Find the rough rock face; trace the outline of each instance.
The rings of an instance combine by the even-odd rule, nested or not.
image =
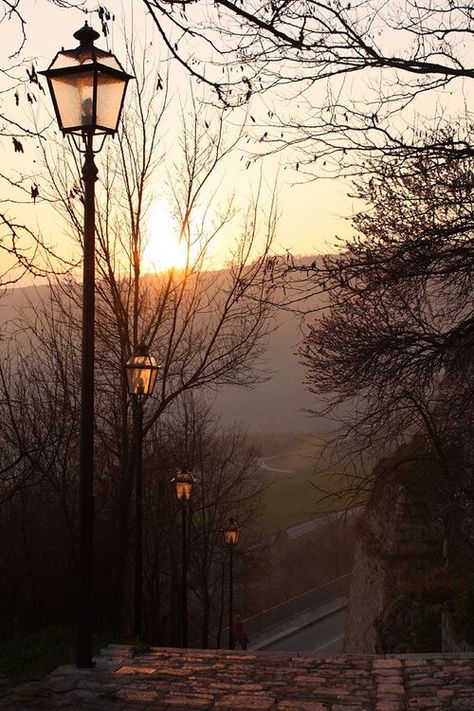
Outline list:
[[[413,457],[409,466],[393,467],[393,462],[383,462],[380,466],[370,501],[358,524],[346,630],[345,651],[352,653],[379,653],[384,651],[383,626],[385,613],[392,608],[395,602],[422,573],[432,568],[434,564],[441,561],[443,530],[439,522],[440,489],[437,485],[437,476],[432,467],[421,468],[421,462],[415,466]],[[406,453],[406,461],[411,460],[408,446],[397,453],[398,458]]]
[[[450,359],[446,367],[446,373],[440,389],[435,424],[445,450],[446,492],[443,515],[446,522],[446,553],[452,569],[473,574],[474,534],[474,341],[474,327],[471,322],[469,328],[458,336],[453,345]]]
[[[386,651],[392,653],[399,653],[422,652],[427,649],[440,652],[442,645],[441,623],[442,619],[442,605],[438,603],[429,603],[425,600],[413,598],[402,594],[395,602],[389,610],[384,613],[382,628],[383,646]]]

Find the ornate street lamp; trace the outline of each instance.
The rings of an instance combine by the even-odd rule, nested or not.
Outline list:
[[[233,551],[234,547],[238,542],[240,525],[232,517],[227,520],[222,529],[224,536],[225,543],[229,550],[229,648],[234,649],[233,626]]]
[[[181,504],[182,520],[182,606],[181,614],[182,624],[182,647],[186,649],[188,641],[188,615],[187,592],[187,570],[186,519],[187,507],[190,503],[194,478],[191,471],[186,468],[180,469],[172,480],[175,486],[175,490],[177,499]]]
[[[126,372],[128,392],[132,396],[134,403],[133,413],[134,427],[135,457],[135,544],[134,597],[134,636],[140,639],[142,631],[143,568],[143,407],[145,399],[153,393],[159,368],[154,357],[149,354],[147,344],[141,343],[136,347],[135,352],[128,360],[124,367]]]
[[[48,69],[40,73],[47,79],[59,127],[63,134],[77,135],[86,146],[90,143],[92,152],[92,137],[99,135],[115,134],[117,130],[127,85],[132,76],[126,73],[120,63],[113,54],[95,47],[94,42],[101,36],[87,23],[73,35],[79,42],[79,46],[73,49],[59,51]]]
[[[73,35],[80,42],[77,48],[59,51],[49,68],[39,74],[46,76],[60,130],[66,135],[71,135],[77,148],[84,156],[82,175],[84,184],[83,287],[81,421],[80,432],[79,561],[78,622],[76,660],[77,667],[91,667],[93,532],[93,493],[94,353],[95,285],[95,183],[98,175],[93,155],[102,147],[105,136],[116,134],[128,81],[132,77],[125,72],[115,56],[94,46],[99,34],[86,24]],[[99,145],[94,148],[94,139],[98,135],[101,139]]]

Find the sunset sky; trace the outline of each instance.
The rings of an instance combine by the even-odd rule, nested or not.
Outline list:
[[[277,185],[279,218],[277,235],[273,248],[276,253],[290,252],[295,255],[323,253],[333,250],[336,236],[346,238],[352,234],[350,217],[361,205],[347,195],[353,190],[351,183],[331,174],[319,163],[317,179],[310,181],[295,169],[299,158],[291,148],[257,160],[246,168],[251,151],[261,152],[266,144],[258,141],[266,130],[271,134],[268,117],[270,109],[283,117],[304,115],[305,108],[298,105],[298,97],[289,101],[290,89],[286,87],[254,97],[244,109],[236,110],[227,117],[227,132],[231,138],[245,121],[244,136],[239,148],[228,157],[216,174],[208,195],[215,189],[216,210],[233,194],[242,209],[261,181],[267,201],[273,187]],[[151,45],[161,78],[168,74],[170,105],[161,128],[164,162],[156,174],[155,205],[151,208],[148,226],[150,243],[145,253],[144,266],[149,270],[167,268],[173,261],[179,263],[181,246],[177,243],[178,224],[173,223],[164,186],[167,173],[171,175],[177,157],[182,108],[186,111],[190,104],[190,83],[186,72],[174,63],[169,70],[162,42],[157,38],[152,21],[146,18],[142,2],[129,3],[126,13],[120,0],[111,0],[106,6],[116,14],[116,20],[110,24],[110,36],[99,40],[98,46],[112,50],[126,66],[126,53],[123,37],[124,26],[128,38],[134,35],[134,47]],[[38,70],[45,69],[62,46],[69,48],[77,46],[72,34],[87,20],[100,30],[97,14],[68,9],[63,11],[54,4],[38,0],[24,5],[27,21],[27,40],[21,52],[21,59],[33,59]],[[470,106],[469,90],[460,79],[445,91],[441,89],[409,103],[403,115],[397,115],[390,126],[410,129],[415,124],[421,131],[434,114],[446,118],[448,108],[462,116],[465,108]],[[16,218],[28,216],[28,223],[48,237],[50,244],[70,258],[76,248],[64,234],[64,227],[48,206],[39,201],[33,206],[27,194],[25,205],[11,206]],[[2,163],[28,180],[36,174],[41,181],[40,161],[34,140],[24,142],[25,154],[13,153],[11,141],[1,143]],[[52,109],[49,95],[40,95],[40,102],[32,107],[25,100],[28,84],[19,88],[23,98],[18,107],[14,107],[14,91],[8,93],[9,114],[20,123],[25,123],[25,116],[34,111],[40,127],[46,126]],[[362,103],[377,93],[376,76],[370,72],[344,79],[339,88],[347,100]],[[239,230],[236,223],[219,238],[212,250],[212,267],[220,267],[229,256],[232,237]],[[20,35],[18,24],[11,20],[9,35],[4,22],[1,51],[3,66],[7,65],[9,56],[17,49]],[[318,84],[311,90],[310,99],[315,108],[324,107],[326,87]],[[202,87],[194,84],[196,99],[213,100],[209,95],[204,96]],[[212,106],[203,110],[212,124]],[[53,137],[54,124],[50,127],[49,140]],[[65,140],[56,132],[56,141]],[[19,76],[24,76],[24,69],[18,69]],[[394,44],[389,34],[385,41]],[[13,196],[4,192],[4,200]]]
[[[225,201],[232,192],[240,198],[254,194],[260,175],[267,195],[277,183],[279,220],[274,250],[280,253],[288,249],[294,254],[314,254],[332,249],[335,235],[346,236],[350,235],[349,217],[355,205],[346,196],[348,186],[341,181],[331,178],[308,182],[295,170],[295,160],[289,152],[268,157],[253,164],[249,170],[245,168],[252,143],[242,141],[242,149],[235,151],[219,173],[220,189],[216,200]],[[77,46],[72,34],[87,20],[99,30],[97,16],[73,10],[62,10],[50,3],[34,2],[28,11],[28,32],[27,41],[21,53],[22,58],[34,58],[37,70],[45,69],[61,47],[69,48]],[[165,195],[160,190],[163,173],[157,175],[157,200],[150,214],[150,243],[145,254],[145,269],[166,268],[174,261],[180,262],[180,247],[176,238],[177,227],[171,218]],[[107,5],[116,11],[116,21],[111,26],[111,35],[107,41],[102,36],[97,44],[114,52],[123,63],[126,59],[121,27],[123,21],[128,29],[134,27],[135,34],[144,45],[153,39],[154,47],[159,48],[160,43],[154,37],[152,22],[145,20],[145,15],[140,3],[134,3],[134,17],[123,18],[122,3],[112,2]],[[16,217],[28,215],[28,220],[67,255],[71,256],[71,246],[62,234],[63,229],[56,215],[40,201],[33,206],[27,198],[26,204],[15,207]],[[24,176],[36,173],[39,160],[34,141],[25,141],[25,154],[14,154],[10,143],[6,142],[1,146],[3,166],[9,165]],[[163,131],[165,144],[164,151],[169,168],[176,156],[176,127],[179,122],[180,104],[176,100],[165,121],[169,124]],[[186,75],[173,68],[169,76],[169,96],[185,103],[189,87]],[[247,110],[255,119],[254,125],[247,116],[248,129],[256,136],[263,131],[266,108],[258,98]],[[228,256],[227,233],[216,245],[213,251],[213,267],[220,266]],[[44,109],[52,111],[49,96],[40,95],[41,107],[33,106],[41,126],[48,122]],[[229,117],[229,135],[246,119],[241,110]],[[3,45],[2,56],[8,56],[14,49],[19,36],[18,31],[12,31],[9,37],[10,43]],[[14,107],[10,112],[16,120],[23,120],[25,110],[32,111],[24,99],[18,108]],[[168,244],[163,253],[161,241],[166,239]]]

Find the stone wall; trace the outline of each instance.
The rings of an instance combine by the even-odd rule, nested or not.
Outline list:
[[[408,476],[401,471],[384,476],[379,476],[370,500],[356,527],[356,542],[346,628],[345,651],[352,653],[380,653],[384,651],[381,635],[381,624],[385,613],[399,596],[440,558],[442,542],[442,530],[438,523],[437,508],[439,495],[431,472],[410,472]]]
[[[383,585],[383,580],[385,576],[385,568],[382,561],[374,559],[367,551],[362,539],[358,537],[356,542],[348,609],[347,611],[344,650],[351,653],[374,653],[377,648],[377,631],[376,622],[382,615],[384,602]]]

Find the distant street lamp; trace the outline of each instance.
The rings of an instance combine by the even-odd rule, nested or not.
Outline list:
[[[224,525],[223,529],[224,539],[229,551],[229,648],[234,649],[233,626],[233,547],[237,544],[239,535],[239,526],[234,518],[229,518]]]
[[[176,498],[181,502],[182,522],[182,609],[181,613],[182,625],[182,647],[186,649],[188,642],[188,615],[187,592],[187,556],[186,533],[186,517],[187,507],[190,502],[194,478],[191,471],[186,468],[182,468],[175,476],[172,481],[175,486]]]
[[[81,402],[79,496],[79,576],[76,663],[78,667],[91,667],[93,538],[93,484],[94,474],[93,451],[94,419],[94,330],[95,308],[95,183],[98,175],[93,155],[101,149],[106,135],[114,135],[117,130],[127,85],[131,75],[127,74],[113,54],[95,47],[94,42],[100,35],[86,23],[74,36],[79,42],[78,48],[59,51],[48,69],[39,73],[46,76],[60,130],[65,135],[71,135],[78,150],[84,154],[82,177],[84,183],[83,290],[82,334],[82,381]],[[94,139],[101,136],[100,144],[94,147]]]
[[[144,400],[153,393],[158,371],[158,367],[155,358],[149,354],[147,345],[141,343],[136,347],[135,352],[129,359],[125,365],[128,391],[134,402],[133,412],[134,428],[135,456],[135,543],[134,580],[134,608],[133,629],[135,637],[140,638],[142,633],[143,566],[143,410]]]

